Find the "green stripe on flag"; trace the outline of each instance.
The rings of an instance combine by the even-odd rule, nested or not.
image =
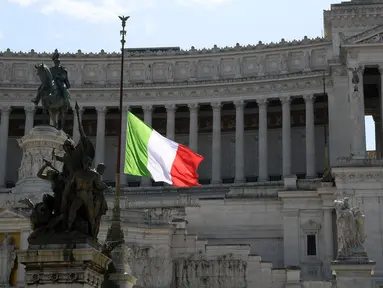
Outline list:
[[[125,160],[124,173],[137,176],[141,176],[152,177],[147,167],[148,163],[148,144],[152,129],[130,112],[128,112],[127,123],[126,145]]]

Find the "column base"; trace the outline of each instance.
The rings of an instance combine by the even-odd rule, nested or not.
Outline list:
[[[111,261],[110,259],[90,245],[83,242],[83,244],[72,245],[76,248],[68,248],[68,245],[55,244],[30,246],[28,250],[18,251],[17,256],[21,264],[25,265],[25,285],[28,286],[50,288],[65,288],[69,286],[73,288],[89,287],[100,287],[104,280],[104,276]]]
[[[222,180],[212,180],[210,184],[213,185],[218,185],[222,184]]]

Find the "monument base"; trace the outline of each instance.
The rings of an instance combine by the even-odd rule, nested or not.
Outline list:
[[[28,197],[29,198],[35,196],[34,202],[40,202],[43,194],[51,192],[51,188],[49,183],[37,177],[37,174],[41,167],[45,164],[44,159],[51,161],[53,166],[60,172],[63,164],[52,159],[52,152],[55,151],[55,154],[62,156],[64,152],[62,146],[64,142],[68,137],[63,131],[59,131],[55,127],[44,125],[34,127],[29,133],[17,141],[22,151],[23,155],[19,171],[18,181],[12,190],[12,194],[19,196],[18,198]]]
[[[373,280],[371,276],[376,263],[375,261],[371,261],[364,257],[362,258],[355,257],[353,258],[344,259],[340,260],[336,260],[331,263],[331,269],[336,275],[337,284],[337,288],[349,288],[372,287]]]
[[[101,287],[104,280],[104,276],[111,261],[109,258],[88,244],[76,244],[68,249],[68,245],[62,244],[39,245],[41,246],[31,245],[28,250],[19,251],[17,255],[20,263],[25,265],[25,282],[26,286],[50,288],[80,288]]]

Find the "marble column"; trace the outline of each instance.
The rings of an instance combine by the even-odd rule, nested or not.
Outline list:
[[[213,130],[212,135],[213,133],[212,146],[212,177],[211,184],[220,184],[221,182],[221,103],[217,102],[215,103],[211,103],[212,108],[213,112]]]
[[[101,106],[103,107],[98,107],[96,108],[97,114],[97,128],[96,145],[96,149],[95,166],[99,164],[100,163],[104,163],[105,147],[105,119],[107,111],[107,107],[105,106]]]
[[[122,113],[121,140],[121,155],[120,162],[121,160],[120,173],[120,184],[123,185],[127,185],[128,181],[127,176],[124,172],[125,160],[126,145],[127,127],[127,114],[129,110],[129,106],[123,106],[122,109],[123,109]]]
[[[291,174],[291,116],[290,107],[291,101],[290,97],[281,97],[280,100],[282,104],[282,152],[283,156],[282,165],[283,169],[282,171],[283,177],[290,176]]]
[[[142,108],[144,112],[144,121],[147,125],[152,126],[152,116],[153,106],[151,105],[144,105]],[[151,186],[152,183],[150,178],[142,177],[141,178],[141,186]]]
[[[334,242],[333,233],[332,208],[330,207],[325,207],[323,208],[324,224],[324,233],[325,253],[325,258],[327,263],[326,264],[330,265],[332,260],[334,260],[333,257],[333,240]]]
[[[189,140],[189,148],[193,150],[194,152],[198,152],[198,107],[199,107],[198,103],[193,103],[188,105],[190,111],[190,115]]]
[[[74,142],[76,143],[80,140],[79,125],[75,109],[73,106],[73,126],[72,137]],[[80,121],[82,121],[82,116],[84,111],[83,107],[80,107],[79,111]],[[95,163],[96,165],[99,163]]]
[[[316,164],[315,141],[315,137],[314,106],[315,98],[313,94],[304,96],[306,112],[306,141],[306,178],[317,178],[316,168]]]
[[[0,165],[0,187],[4,187],[5,185],[6,170],[7,160],[8,137],[9,125],[9,118],[11,110],[11,106],[0,106],[1,118],[0,144],[0,160],[1,158]]]
[[[244,167],[244,107],[245,105],[243,100],[235,101],[234,104],[236,108],[236,116],[235,149],[235,183],[241,183],[245,182]]]
[[[375,124],[375,147],[376,159],[381,159],[381,118],[377,116],[373,116],[373,117]]]
[[[35,107],[33,106],[25,106],[24,108],[25,112],[25,116],[26,116],[25,120],[25,124],[24,135],[27,135],[32,129],[34,125],[34,121]]]
[[[259,111],[259,120],[258,143],[258,181],[269,181],[268,168],[268,134],[267,111],[267,105],[268,101],[267,98],[262,98],[257,100]]]
[[[358,72],[359,80],[358,91],[354,91],[356,85],[352,84],[353,72],[349,70],[349,76],[350,112],[352,132],[352,139],[351,152],[353,157],[360,158],[366,158],[366,148],[365,125],[365,115],[364,102],[363,79],[363,70]]]
[[[175,137],[175,117],[176,105],[172,104],[165,106],[167,113],[167,120],[166,133],[166,137],[169,139],[174,141]]]

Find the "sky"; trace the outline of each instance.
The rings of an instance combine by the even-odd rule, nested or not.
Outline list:
[[[202,48],[233,46],[237,43],[242,45],[255,44],[261,41],[265,43],[278,42],[283,38],[287,40],[302,39],[305,35],[311,38],[323,35],[323,10],[329,9],[332,3],[339,3],[341,0],[323,0],[319,1],[297,0],[274,0],[270,1],[258,0],[87,0],[0,0],[0,50],[10,49],[14,51],[29,51],[33,49],[38,52],[50,52],[57,48],[61,52],[75,52],[80,49],[84,52],[119,51],[121,23],[117,15],[130,15],[127,25],[127,47],[133,48],[142,47],[176,46],[186,50],[193,46],[198,49]],[[370,150],[375,148],[373,120],[368,118],[366,122],[367,148]]]

